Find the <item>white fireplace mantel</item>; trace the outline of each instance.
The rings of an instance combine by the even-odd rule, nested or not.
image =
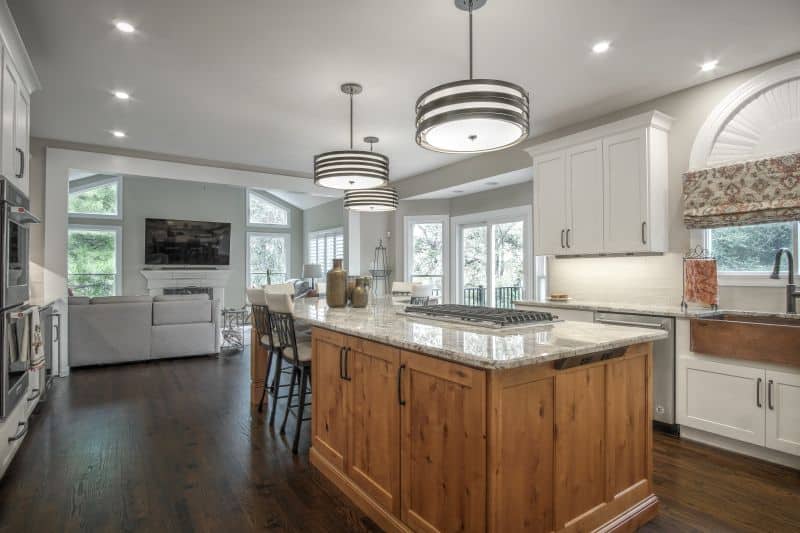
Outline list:
[[[213,292],[213,298],[219,301],[220,307],[224,307],[224,289],[227,284],[231,274],[230,270],[224,269],[146,269],[140,271],[147,281],[147,288],[151,296],[163,295],[165,289],[184,288],[211,288]]]

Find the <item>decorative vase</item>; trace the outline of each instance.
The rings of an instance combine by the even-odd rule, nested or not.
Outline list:
[[[367,306],[368,302],[368,296],[369,292],[366,282],[367,278],[360,277],[356,281],[355,287],[352,291],[351,301],[354,308],[362,308]]]
[[[326,274],[326,299],[329,307],[345,307],[347,304],[347,273],[343,268],[343,259],[333,259],[333,268]]]

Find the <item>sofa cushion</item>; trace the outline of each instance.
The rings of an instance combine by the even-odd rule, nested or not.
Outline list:
[[[180,300],[176,301],[158,301],[153,303],[153,325],[183,324],[200,323],[207,323],[212,322],[213,302],[207,299],[204,301],[194,300],[184,301]]]
[[[103,297],[94,297],[91,301],[92,304],[107,304],[130,303],[149,303],[153,301],[152,296],[105,296]]]
[[[91,298],[82,296],[68,296],[68,305],[89,305],[91,302]]]
[[[212,323],[197,323],[193,324],[185,324],[152,326],[152,358],[189,356],[194,355],[205,355],[218,352],[216,340],[216,326]]]
[[[209,294],[186,294],[184,295],[158,295],[153,298],[154,302],[177,301],[206,301],[210,300]]]

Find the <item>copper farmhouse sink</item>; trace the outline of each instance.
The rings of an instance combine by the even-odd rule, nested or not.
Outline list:
[[[794,317],[729,313],[719,313],[690,320],[691,341],[691,350],[696,353],[796,366],[800,366],[800,316]]]

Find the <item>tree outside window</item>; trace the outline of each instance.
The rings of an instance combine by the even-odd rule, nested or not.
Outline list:
[[[434,223],[416,223],[412,225],[412,264],[411,281],[433,285],[433,294],[437,296],[441,295],[443,282],[444,265],[444,243],[443,239],[444,227],[443,223],[438,222]]]
[[[268,284],[282,283],[288,278],[289,262],[289,235],[255,233],[248,233],[248,287],[258,287]]]
[[[264,195],[258,191],[254,190],[248,190],[248,224],[255,225],[266,225],[289,226],[289,210],[271,201]]]
[[[710,252],[717,260],[719,271],[723,273],[766,273],[772,271],[776,250],[783,247],[796,251],[796,236],[798,224],[793,222],[786,222],[733,227],[717,228],[708,230],[707,243]],[[786,269],[785,261],[781,268]]]
[[[120,215],[119,202],[120,178],[110,178],[99,181],[86,181],[92,178],[78,180],[70,183],[70,190],[68,198],[68,211],[70,215],[76,215],[94,217],[116,217]]]
[[[75,295],[92,297],[101,296],[111,296],[116,294],[118,278],[118,263],[119,229],[112,227],[107,229],[70,226],[68,234],[68,285]]]

